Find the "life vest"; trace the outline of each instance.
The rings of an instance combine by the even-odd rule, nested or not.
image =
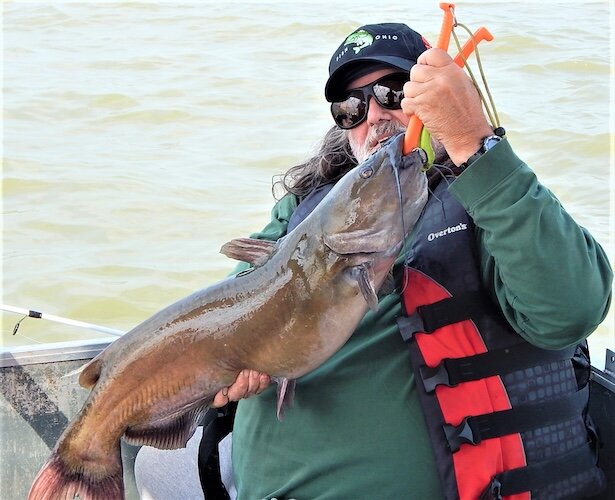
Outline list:
[[[544,350],[531,345],[512,329],[481,284],[474,223],[461,205],[449,192],[446,181],[441,181],[434,190],[414,231],[404,270],[403,315],[398,321],[401,333],[409,348],[412,366],[445,497],[449,499],[544,499],[581,498],[599,493],[605,486],[604,473],[596,466],[595,435],[587,413],[590,367],[586,343],[560,350]]]
[[[405,315],[398,320],[401,334],[408,344],[412,366],[445,497],[464,500],[503,498],[515,500],[532,499],[574,499],[597,494],[606,487],[605,475],[596,465],[595,443],[596,435],[587,412],[590,365],[586,342],[560,351],[543,350],[532,346],[515,333],[483,289],[480,280],[474,224],[463,208],[448,191],[446,180],[436,185],[415,228],[404,272],[405,288],[402,297]],[[221,410],[210,410],[199,454],[199,470],[205,499],[229,499],[220,477],[217,443],[232,430],[236,402]],[[301,201],[288,222],[288,233],[310,214],[332,187],[333,183],[320,187]]]

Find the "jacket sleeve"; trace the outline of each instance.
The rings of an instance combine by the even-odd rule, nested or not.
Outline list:
[[[280,238],[285,235],[289,220],[292,214],[296,208],[298,203],[296,197],[291,194],[287,194],[275,204],[271,212],[271,221],[259,232],[251,234],[250,238],[272,241],[276,241]],[[249,268],[250,264],[241,261],[236,267],[232,274],[235,274]]]
[[[514,329],[529,342],[544,348],[560,348],[577,342],[591,333],[606,316],[611,298],[612,271],[604,251],[587,230],[579,226],[564,209],[554,195],[538,181],[532,170],[515,155],[507,141],[503,140],[474,163],[451,184],[450,190],[463,205],[476,224],[483,284],[493,293],[505,316]]]

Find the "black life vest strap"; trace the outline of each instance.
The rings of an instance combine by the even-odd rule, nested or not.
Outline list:
[[[410,340],[415,333],[431,333],[441,327],[456,323],[464,320],[476,318],[484,313],[486,309],[484,301],[489,300],[484,292],[478,291],[468,292],[444,299],[434,303],[417,307],[416,311],[411,316],[403,316],[398,319],[398,323],[402,337],[406,342]]]
[[[590,469],[596,466],[597,457],[590,441],[582,446],[556,458],[509,470],[495,475],[488,487],[484,490],[479,500],[499,500],[503,497],[530,491],[536,491],[553,483],[563,481],[579,473]],[[592,496],[599,493],[602,489],[602,484],[591,484],[592,490],[583,492],[585,496]]]
[[[468,416],[458,425],[444,424],[443,427],[450,450],[454,453],[458,451],[462,444],[476,445],[484,440],[519,433],[565,421],[579,416],[587,404],[589,393],[589,385],[586,386],[574,394],[557,399],[537,403],[521,405],[511,409],[474,416]]]
[[[568,360],[574,356],[576,349],[576,345],[560,350],[547,350],[536,347],[528,343],[521,343],[512,346],[462,358],[447,358],[434,368],[424,365],[419,368],[421,378],[426,392],[432,393],[439,384],[454,387],[460,383],[477,380],[497,375],[504,375],[515,371],[550,362]]]
[[[203,423],[203,435],[199,446],[198,463],[199,476],[205,500],[230,500],[230,497],[221,479],[218,445],[232,430],[233,426],[237,403],[231,403],[220,409],[211,409],[206,413]]]

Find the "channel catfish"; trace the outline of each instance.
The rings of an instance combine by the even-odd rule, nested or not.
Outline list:
[[[167,449],[184,447],[217,391],[232,384],[242,369],[254,369],[281,380],[281,387],[321,365],[345,343],[369,308],[377,309],[377,293],[402,248],[403,240],[417,220],[427,199],[427,183],[417,152],[403,157],[401,134],[343,177],[308,216],[295,229],[275,243],[246,239],[233,240],[223,247],[223,253],[253,263],[253,270],[221,281],[163,309],[108,346],[83,369],[78,380],[82,386],[92,390],[82,409],[68,426],[31,486],[29,500],[72,498],[109,500],[123,498],[120,440]],[[281,389],[279,398],[284,401],[285,393]]]

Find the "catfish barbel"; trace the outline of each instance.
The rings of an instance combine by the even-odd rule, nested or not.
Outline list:
[[[377,309],[377,293],[400,251],[405,238],[417,220],[427,199],[427,182],[418,153],[402,156],[403,135],[398,136],[340,179],[309,216],[277,243],[246,239],[232,240],[222,248],[224,254],[253,263],[253,270],[221,281],[165,308],[118,339],[87,364],[80,374],[79,383],[92,390],[82,409],[70,423],[32,484],[29,500],[72,498],[104,500],[124,498],[120,440],[165,449],[183,448],[218,391],[232,384],[243,369],[254,369],[280,381],[278,412],[287,395],[287,383],[319,367],[347,341],[368,309]]]

